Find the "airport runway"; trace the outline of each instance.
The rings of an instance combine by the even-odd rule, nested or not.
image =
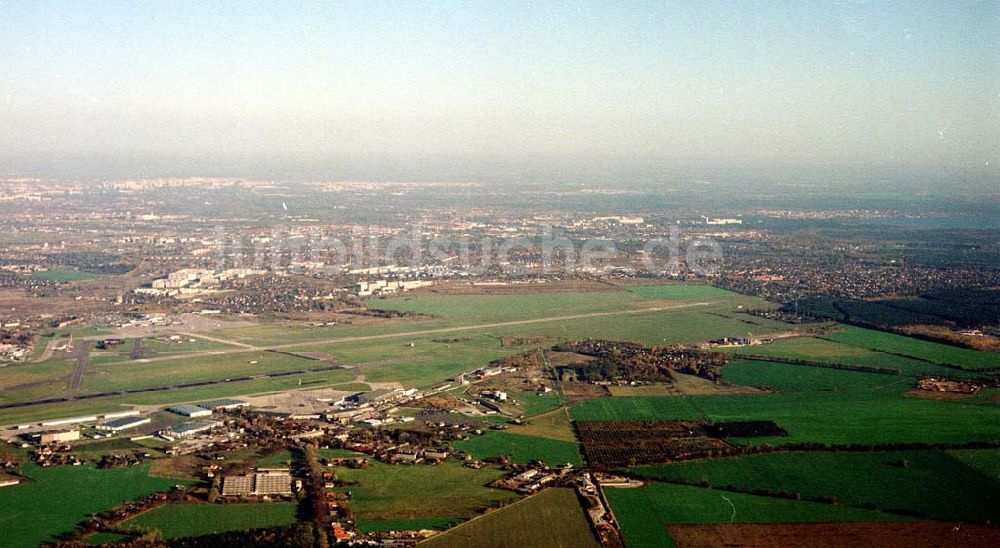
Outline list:
[[[521,325],[592,318],[637,315],[669,310],[711,305],[710,301],[621,311],[590,313],[498,322],[375,335],[344,337],[271,346],[251,346],[243,344],[239,348],[186,354],[174,355],[139,360],[130,363],[148,363],[211,355],[244,353],[254,351],[284,350],[297,347],[323,345],[413,337],[435,334]],[[267,378],[272,378],[353,367],[341,365],[332,365],[318,368],[279,372],[204,381],[166,386],[151,387],[128,390],[77,395],[70,395],[66,397],[0,404],[0,409],[18,408],[55,403],[129,394],[135,394]],[[86,359],[89,352],[89,344],[81,343],[68,358],[77,357],[78,361],[70,381],[71,394],[81,387],[86,365]],[[219,343],[226,339],[217,339]]]

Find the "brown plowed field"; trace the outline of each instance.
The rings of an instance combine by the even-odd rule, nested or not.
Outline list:
[[[667,527],[678,548],[714,546],[739,547],[854,548],[865,546],[877,546],[881,548],[962,547],[975,547],[992,548],[1000,545],[1000,528],[976,525],[930,522],[838,522],[834,523],[681,525]]]

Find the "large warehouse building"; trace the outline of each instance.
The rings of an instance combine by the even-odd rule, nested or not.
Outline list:
[[[199,433],[208,431],[216,427],[221,426],[222,423],[215,421],[201,420],[176,426],[166,432],[167,435],[173,437],[188,437]]]
[[[137,427],[151,422],[151,419],[147,417],[134,417],[123,417],[97,424],[96,427],[99,430],[117,432]]]
[[[222,410],[229,411],[248,406],[250,404],[244,400],[230,399],[221,399],[198,403],[197,406],[205,409],[214,410]]]
[[[39,443],[45,444],[50,443],[80,440],[80,429],[72,429],[70,430],[49,431],[36,434],[35,436]]]
[[[169,411],[184,416],[194,418],[209,416],[212,414],[212,410],[194,405],[178,405],[169,408]]]

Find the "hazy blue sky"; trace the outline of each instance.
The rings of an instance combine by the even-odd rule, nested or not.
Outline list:
[[[459,161],[481,168],[484,175],[521,163],[592,167],[631,162],[643,165],[916,165],[969,167],[1000,163],[1000,2],[911,1],[907,2],[496,2],[231,3],[225,2],[48,2],[0,0],[0,153],[6,173],[75,161],[186,161],[196,170],[199,162],[230,158],[323,163],[330,159],[377,169],[379,162]]]

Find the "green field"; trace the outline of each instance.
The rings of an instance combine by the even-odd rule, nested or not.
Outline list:
[[[529,417],[545,413],[554,409],[560,405],[560,397],[555,391],[545,394],[541,394],[532,391],[528,392],[522,392],[510,392],[509,397],[517,401],[519,405],[513,407],[514,410]]]
[[[887,391],[901,394],[915,386],[915,381],[909,377],[846,370],[750,360],[737,360],[726,365],[723,369],[723,380],[732,384],[776,389],[784,393],[807,392],[854,392]]]
[[[867,348],[920,359],[936,363],[947,364],[969,369],[1000,368],[1000,353],[977,351],[885,332],[866,329],[853,326],[843,326],[842,331],[825,336],[826,339],[856,347]]]
[[[20,364],[0,368],[0,403],[47,397],[66,391],[69,377],[75,367],[75,360],[53,359],[40,364]]]
[[[414,519],[380,520],[362,521],[358,521],[356,525],[360,531],[365,532],[415,530],[438,530],[442,531],[454,526],[462,522],[462,518],[450,517],[444,517],[442,518]]]
[[[755,325],[749,326],[736,315],[730,313],[732,303],[724,302],[715,305],[647,312],[626,315],[597,317],[500,328],[490,331],[497,336],[542,336],[557,340],[577,340],[587,338],[614,340],[628,340],[650,345],[689,343],[698,343],[724,336],[745,334],[749,328],[756,334],[762,334],[783,331],[789,328],[787,324],[754,318]]]
[[[574,420],[661,420],[705,418],[712,421],[773,420],[790,433],[788,437],[755,439],[754,444],[768,443],[777,444],[808,441],[830,444],[870,444],[904,442],[942,443],[995,442],[1000,440],[1000,407],[902,397],[894,392],[813,392],[728,396],[666,397],[610,397],[585,400],[570,410]]]
[[[158,355],[200,352],[229,348],[233,348],[233,345],[218,342],[200,338],[196,336],[183,335],[180,341],[161,340],[152,338],[147,338],[143,339],[142,345],[152,351],[152,355]],[[191,341],[192,337],[196,340]],[[126,345],[130,344],[126,341]]]
[[[993,503],[1000,488],[1000,482],[970,467],[943,451],[909,451],[901,452],[854,453],[842,452],[798,452],[757,455],[639,468],[633,470],[638,476],[655,480],[696,484],[706,480],[714,487],[760,489],[797,494],[808,500],[822,500],[833,496],[842,504],[920,516],[938,520],[983,523],[1000,521],[1000,507]],[[996,458],[997,452],[988,450],[978,459]]]
[[[746,298],[737,293],[707,285],[689,284],[670,284],[666,285],[639,286],[628,288],[629,291],[645,299],[672,299],[683,300],[706,299],[723,299]]]
[[[143,445],[125,438],[113,438],[111,439],[75,443],[71,452],[82,460],[96,462],[102,455],[109,454],[136,454],[141,455],[148,452],[152,457],[159,457],[164,456],[164,453],[152,448],[148,445]]]
[[[989,477],[995,482],[1000,482],[1000,449],[994,449],[972,450],[961,449],[959,450],[949,450],[948,453],[956,459]]]
[[[67,466],[43,468],[32,464],[23,464],[20,471],[34,481],[0,489],[0,546],[12,548],[37,546],[44,542],[53,542],[58,534],[70,531],[90,514],[111,508],[125,501],[136,499],[150,493],[170,490],[183,480],[148,477],[148,465],[108,470],[98,470],[92,466]]]
[[[320,326],[275,323],[217,331],[211,334],[225,339],[261,345],[274,345],[407,332],[431,329],[463,327],[471,325],[596,313],[635,312],[646,308],[706,302],[712,304],[698,309],[731,312],[741,305],[747,308],[765,308],[773,306],[765,301],[702,285],[673,284],[662,286],[645,286],[614,291],[590,292],[561,291],[496,295],[426,295],[415,297],[404,296],[369,300],[369,308],[407,312],[419,315],[414,317]],[[741,315],[742,319],[756,326],[778,325],[780,323]],[[734,318],[731,326],[736,329],[741,322]],[[745,332],[746,322],[743,326],[737,333]]]
[[[36,279],[61,282],[69,282],[95,279],[102,276],[97,274],[70,269],[60,268],[52,268],[47,270],[33,273],[31,277]]]
[[[181,358],[167,361],[146,363],[135,362],[94,365],[89,367],[84,382],[84,389],[91,392],[98,392],[170,385],[179,383],[221,379],[231,377],[261,374],[320,367],[318,362],[284,354],[269,352],[240,353]]]
[[[190,536],[197,536],[232,531],[288,525],[297,522],[297,505],[293,503],[258,503],[256,504],[168,504],[141,514],[122,523],[124,527],[133,526],[146,529],[157,528],[166,539]]]
[[[497,432],[491,431],[479,436],[474,435],[467,439],[453,443],[455,448],[473,454],[476,458],[481,459],[502,455],[509,455],[514,462],[527,463],[536,460],[541,460],[552,466],[558,466],[567,463],[571,463],[576,466],[581,466],[583,462],[578,446],[575,442],[558,440],[524,435],[503,431]]]
[[[563,316],[634,309],[642,306],[642,297],[626,291],[581,293],[574,292],[513,294],[503,295],[436,295],[416,297],[398,297],[369,301],[370,308],[410,312],[445,319],[455,324],[469,322],[484,323],[510,321],[551,316]]]
[[[693,398],[688,398],[672,396],[668,397],[607,397],[587,399],[570,408],[570,415],[573,420],[656,420],[697,419],[702,418],[702,414],[692,403]]]
[[[782,499],[665,483],[653,483],[641,488],[606,489],[605,494],[614,512],[629,548],[636,548],[674,546],[665,527],[674,524],[757,523],[831,521],[902,521],[908,519],[896,515],[844,506]]]
[[[458,462],[448,461],[435,466],[425,465],[406,466],[386,464],[369,459],[369,466],[364,469],[336,468],[336,475],[339,480],[353,484],[338,489],[351,492],[351,500],[348,504],[357,520],[366,521],[441,518],[469,518],[482,508],[496,506],[501,502],[517,498],[514,493],[486,487],[501,476],[501,472],[488,468],[477,470],[463,466]]]
[[[712,300],[729,310],[740,304],[767,305],[761,300],[709,288],[713,293],[710,299],[686,297],[654,296],[648,298],[628,290],[601,292],[550,292],[496,295],[427,295],[416,297],[395,297],[368,301],[369,308],[413,313],[420,316],[365,323],[324,326],[290,326],[274,324],[234,329],[213,333],[224,338],[262,345],[301,343],[321,340],[409,332],[422,330],[463,327],[474,325],[599,313],[633,312],[652,307]],[[707,290],[685,290],[683,285],[672,291],[679,295],[686,291],[701,293]]]
[[[892,370],[898,369],[903,376],[914,377],[930,376],[975,377],[974,373],[925,362],[894,354],[825,339],[826,338],[801,337],[789,339],[781,339],[769,344],[749,347],[724,348],[723,351],[729,353],[765,357],[778,357],[831,363],[866,366]]]
[[[160,340],[152,338],[142,338],[142,346],[144,350],[144,358],[205,352],[237,348],[232,345],[194,337],[184,336],[181,341]],[[95,341],[87,362],[92,365],[103,365],[115,363],[132,362],[132,356],[134,339],[126,339],[122,345],[103,350],[97,350]],[[190,338],[196,338],[194,342],[190,342]]]
[[[278,451],[259,459],[255,460],[255,465],[259,467],[270,467],[289,466],[293,459],[292,454],[286,450]]]
[[[524,425],[511,427],[510,433],[520,434],[565,441],[575,441],[576,437],[566,409],[557,409],[544,414],[534,416],[524,421]]]
[[[345,449],[335,448],[321,449],[316,450],[319,457],[328,459],[337,458],[345,458],[366,457],[365,454]]]
[[[457,527],[420,545],[431,548],[436,547],[503,548],[515,546],[526,548],[539,547],[596,548],[600,545],[592,532],[575,493],[569,488],[552,488],[512,505]]]

